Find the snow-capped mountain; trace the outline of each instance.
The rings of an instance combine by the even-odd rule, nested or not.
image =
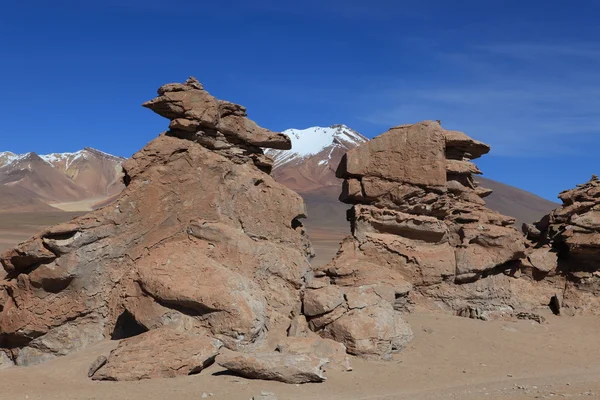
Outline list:
[[[330,127],[312,127],[305,129],[289,129],[282,132],[289,136],[292,142],[292,149],[287,151],[270,149],[264,152],[273,158],[275,163],[273,173],[274,178],[297,192],[305,192],[333,185],[339,186],[340,182],[335,176],[335,170],[345,152],[369,140],[366,137],[344,125],[334,125]]]
[[[339,148],[347,151],[369,140],[357,132],[344,125],[334,125],[330,127],[321,127],[317,126],[304,129],[288,129],[282,132],[289,136],[292,142],[292,150],[280,150],[268,149],[265,153],[273,158],[275,162],[274,168],[276,169],[284,165],[318,155],[323,155],[319,161],[322,165],[329,162],[334,149]]]
[[[0,152],[0,167],[1,167],[15,160],[15,159],[19,157],[20,156],[16,154],[11,152]]]
[[[16,154],[9,152],[0,152],[0,198],[3,192],[11,192],[11,204],[18,204],[15,193],[20,194],[24,204],[31,204],[31,197],[48,204],[52,204],[104,198],[118,193],[123,187],[121,165],[124,159],[90,148],[85,149],[72,153],[57,153],[41,155],[31,152],[23,154]]]

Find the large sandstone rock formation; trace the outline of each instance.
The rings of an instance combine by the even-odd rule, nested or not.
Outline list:
[[[561,304],[569,313],[582,312],[598,313],[600,290],[600,180],[594,175],[590,181],[573,189],[562,192],[559,196],[563,203],[562,207],[555,210],[535,224],[524,224],[523,231],[534,244],[527,252],[525,263],[536,269],[538,278],[553,279],[563,286],[553,305],[554,311],[559,313]]]
[[[353,234],[345,240],[333,262],[314,272],[316,277],[304,295],[304,311],[311,329],[326,337],[342,341],[352,354],[385,357],[410,340],[410,333],[393,310],[411,310],[415,307],[451,311],[461,315],[485,319],[500,313],[514,313],[546,306],[559,286],[558,282],[538,284],[531,267],[523,264],[527,245],[524,236],[512,226],[514,219],[487,209],[483,200],[491,191],[478,186],[472,175],[481,173],[471,160],[489,152],[489,147],[460,132],[444,130],[438,122],[426,121],[417,124],[399,126],[348,152],[339,165],[337,176],[344,179],[341,200],[354,206],[347,212]]]
[[[269,175],[272,163],[260,147],[290,149],[290,139],[286,136],[263,129],[247,118],[245,107],[213,98],[194,78],[183,84],[169,84],[158,89],[159,96],[143,105],[171,120],[170,130],[156,138],[124,164],[126,188],[116,201],[101,209],[67,223],[55,226],[2,255],[1,262],[5,272],[0,278],[0,365],[30,365],[74,351],[105,338],[125,339],[95,374],[96,379],[136,379],[198,372],[212,361],[221,346],[240,351],[248,351],[265,343],[267,333],[285,335],[291,316],[300,314],[301,292],[307,278],[312,276],[308,259],[313,253],[300,221],[305,215],[304,203],[298,195],[273,180]],[[159,329],[167,329],[170,333],[134,336]],[[141,362],[139,358],[152,349],[159,352]],[[175,337],[181,344],[165,343]]]

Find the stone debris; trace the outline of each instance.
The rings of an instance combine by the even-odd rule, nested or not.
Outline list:
[[[249,400],[278,400],[274,393],[265,391],[262,391],[260,395],[252,397],[253,398]]]

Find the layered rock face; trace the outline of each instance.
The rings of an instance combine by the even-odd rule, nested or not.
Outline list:
[[[312,275],[308,260],[313,252],[300,220],[305,216],[304,203],[298,195],[273,180],[268,174],[272,164],[259,147],[290,149],[290,140],[286,136],[263,129],[247,118],[245,107],[213,98],[196,79],[190,79],[184,84],[169,84],[158,89],[159,96],[143,105],[171,120],[169,131],[156,138],[124,164],[126,188],[116,201],[101,209],[67,223],[55,226],[2,255],[1,262],[5,272],[0,283],[0,364],[30,365],[74,351],[105,338],[126,339],[99,369],[95,376],[99,379],[135,379],[196,372],[213,361],[221,345],[233,350],[251,350],[265,342],[267,334],[285,334],[291,315],[300,315],[302,287]],[[157,353],[146,359],[139,354],[150,347]],[[166,329],[172,333],[149,334],[156,329]],[[194,344],[196,353],[191,353],[185,343]],[[167,343],[172,336],[183,345]],[[169,361],[158,359],[162,353]],[[127,366],[137,364],[135,371]]]
[[[560,303],[555,303],[554,307],[562,306],[570,312],[587,312],[598,313],[598,297],[600,293],[600,180],[594,175],[590,181],[574,189],[561,192],[559,196],[563,203],[562,207],[555,210],[535,224],[523,224],[523,231],[533,243],[527,254],[525,263],[536,269],[539,275],[564,281],[562,294]],[[555,308],[556,312],[561,311]]]
[[[558,286],[546,285],[534,288],[535,280],[520,261],[525,255],[526,245],[523,235],[512,226],[514,219],[486,209],[484,199],[491,191],[478,186],[472,175],[481,173],[471,160],[489,152],[489,147],[460,132],[444,130],[438,122],[424,121],[417,124],[399,126],[348,152],[340,164],[336,174],[345,180],[340,200],[353,205],[347,214],[353,234],[342,243],[340,251],[331,263],[315,272],[316,278],[304,297],[304,312],[311,328],[323,336],[341,340],[353,354],[384,357],[407,341],[410,335],[394,310],[410,310],[416,307],[447,310],[460,314],[484,319],[498,313],[545,306]],[[359,336],[364,338],[387,337],[385,341],[359,341],[348,339]],[[368,327],[373,332],[348,335],[358,326]]]

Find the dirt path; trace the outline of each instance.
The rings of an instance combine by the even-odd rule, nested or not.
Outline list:
[[[372,399],[516,399],[551,398],[594,398],[600,395],[600,347],[597,339],[600,326],[600,319],[579,317],[572,318],[548,316],[548,323],[540,324],[529,321],[508,322],[500,321],[486,322],[444,315],[421,314],[406,316],[415,333],[415,340],[391,362],[369,362],[353,359],[354,372],[344,373],[328,372],[329,379],[325,383],[296,386],[263,381],[254,381],[223,374],[219,367],[213,366],[198,375],[174,379],[133,382],[92,382],[86,375],[89,364],[100,354],[107,354],[116,343],[110,342],[102,343],[75,355],[55,360],[42,365],[26,368],[11,368],[0,372],[0,399],[63,400],[84,399],[137,400],[155,400],[169,398],[175,400],[199,400],[204,392],[212,399],[248,399],[265,391],[274,392],[280,400],[293,399],[363,400]]]

